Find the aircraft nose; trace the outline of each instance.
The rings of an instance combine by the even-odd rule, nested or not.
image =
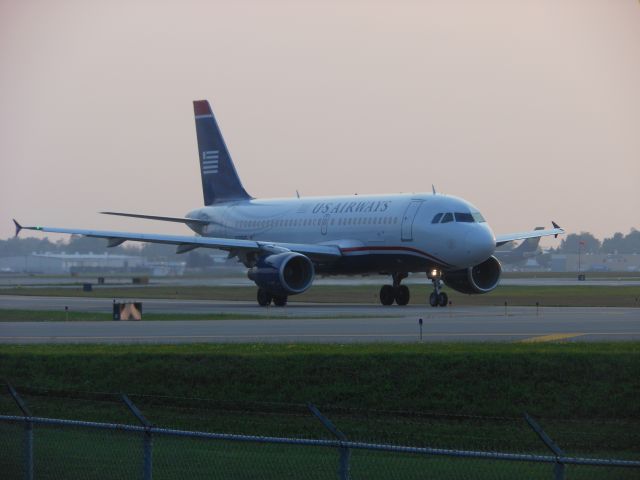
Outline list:
[[[474,229],[466,235],[465,243],[467,253],[471,261],[475,264],[480,263],[485,260],[493,254],[495,250],[495,238],[490,228],[483,226],[478,229]]]

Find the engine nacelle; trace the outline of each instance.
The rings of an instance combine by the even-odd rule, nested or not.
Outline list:
[[[310,287],[313,281],[315,273],[313,264],[309,258],[301,254],[292,252],[286,252],[264,256],[259,258],[255,266],[248,271],[248,277],[255,282],[257,286],[266,290],[274,295],[291,295],[303,293]]]
[[[470,268],[449,272],[444,272],[442,279],[446,285],[455,290],[467,294],[481,294],[490,292],[497,287],[501,274],[501,265],[496,257],[492,256],[483,262]]]

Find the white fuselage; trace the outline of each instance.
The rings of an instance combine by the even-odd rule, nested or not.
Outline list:
[[[208,226],[192,228],[203,236],[275,242],[336,245],[342,249],[345,260],[323,270],[321,265],[319,271],[326,273],[367,273],[397,271],[426,271],[432,268],[451,270],[474,266],[489,258],[495,250],[495,238],[493,232],[474,206],[457,197],[435,194],[403,194],[399,195],[356,195],[352,196],[253,200],[234,202],[200,208],[188,213],[186,217],[211,221]],[[438,213],[444,214],[438,223],[432,223]],[[450,213],[452,221],[442,223],[444,217]]]

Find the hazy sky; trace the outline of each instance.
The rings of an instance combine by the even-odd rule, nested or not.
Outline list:
[[[97,215],[103,209],[181,216],[202,203],[191,100],[210,99],[245,187],[255,197],[337,194],[430,191],[432,182],[440,192],[461,196],[479,207],[497,234],[558,222],[572,232],[587,230],[601,237],[640,226],[640,8],[639,0],[371,1],[60,1],[0,0],[0,239],[13,235],[12,216],[27,224],[182,233],[187,227]]]

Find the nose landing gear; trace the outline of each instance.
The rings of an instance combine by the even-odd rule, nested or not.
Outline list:
[[[429,299],[429,304],[433,307],[438,307],[436,306],[445,307],[448,305],[448,295],[444,292],[441,291],[442,285],[441,275],[442,275],[441,271],[434,269],[427,273],[427,277],[433,282],[434,291],[430,294]]]
[[[406,273],[399,273],[397,272],[392,274],[393,285],[383,285],[380,290],[379,296],[381,304],[386,306],[391,305],[395,302],[397,305],[402,306],[407,305],[410,299],[410,289],[405,285],[401,285],[401,281],[409,275]]]

